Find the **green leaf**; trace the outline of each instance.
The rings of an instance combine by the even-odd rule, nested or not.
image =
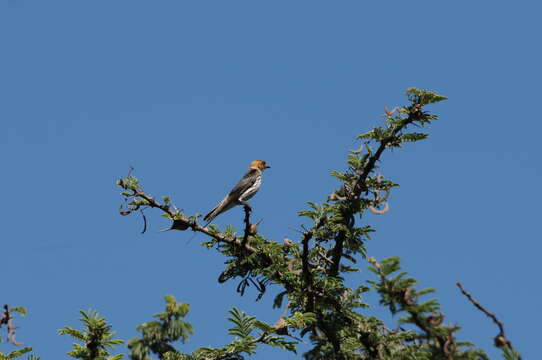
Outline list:
[[[256,320],[254,320],[253,325],[257,328],[263,331],[263,332],[270,333],[274,331],[274,329],[272,326],[260,321]]]
[[[416,104],[425,105],[439,102],[447,99],[447,98],[436,93],[431,91],[426,91],[415,88],[409,88],[405,94],[410,101]]]
[[[27,353],[32,351],[32,348],[30,347],[23,347],[25,348],[18,349],[11,352],[7,355],[6,359],[15,359]]]
[[[27,309],[23,307],[19,306],[17,307],[11,307],[9,310],[12,312],[16,312],[23,316],[26,316],[27,314]]]
[[[119,360],[123,358],[124,354],[118,354],[107,358],[107,360]]]

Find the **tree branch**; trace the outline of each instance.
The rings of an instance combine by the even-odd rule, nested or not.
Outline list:
[[[314,297],[312,289],[312,274],[309,267],[309,242],[312,237],[312,232],[309,231],[305,233],[302,243],[303,243],[303,251],[301,256],[302,264],[302,271],[305,289],[307,293],[308,297],[307,310],[309,312],[314,312]]]
[[[327,338],[331,344],[333,348],[334,354],[335,355],[334,359],[338,360],[342,360],[345,358],[341,351],[341,342],[334,330],[329,328],[323,314],[319,311],[317,314],[318,321],[318,325]]]
[[[331,258],[332,263],[330,267],[329,274],[332,276],[337,276],[339,272],[340,266],[340,261],[342,257],[345,237],[345,231],[341,231],[337,234],[335,245],[332,251],[332,260]]]
[[[194,231],[202,233],[211,237],[221,242],[243,247],[246,250],[251,253],[260,253],[258,250],[235,237],[228,237],[214,231],[207,226],[201,226],[194,220],[171,209],[171,207],[165,204],[160,203],[153,197],[144,192],[142,189],[131,189],[120,179],[117,184],[127,190],[131,190],[132,192],[131,197],[145,200],[145,204],[141,205],[159,209],[168,214],[171,219],[174,219],[171,229],[180,230],[185,230],[189,228]],[[121,215],[127,215],[136,210],[140,210],[138,206],[135,210],[121,211]],[[245,224],[250,225],[249,215],[245,209]],[[248,238],[248,234],[245,228],[245,234]]]
[[[379,146],[377,150],[369,159],[363,171],[357,179],[354,184],[353,189],[355,197],[359,197],[362,191],[368,191],[365,181],[370,173],[373,171],[377,163],[388,144],[397,136],[397,134],[407,126],[415,121],[421,116],[421,112],[419,110],[415,110],[408,114],[410,115],[399,124],[393,131],[391,135],[381,140]]]
[[[353,218],[354,212],[354,202],[360,197],[361,193],[368,190],[366,183],[366,179],[374,169],[381,156],[386,148],[406,126],[419,119],[423,114],[418,107],[414,107],[406,118],[394,129],[390,135],[382,139],[376,152],[370,156],[361,173],[352,184],[351,191],[347,191],[348,196],[343,200],[348,201],[347,211],[343,214],[343,218],[348,221],[347,227],[352,227],[355,222]],[[330,276],[337,276],[340,269],[340,262],[342,257],[346,232],[340,231],[337,236],[335,245],[332,251],[332,259],[333,263],[330,269]]]
[[[248,238],[251,233],[251,228],[250,217],[251,209],[248,205],[244,205],[244,214],[245,212],[244,221],[245,225],[244,234],[242,242],[242,247],[245,248],[248,241]]]
[[[472,295],[465,290],[460,282],[456,282],[456,284],[462,293],[475,307],[481,311],[487,316],[491,318],[494,323],[498,326],[499,332],[494,339],[496,347],[500,348],[504,347],[508,347],[517,354],[519,360],[521,360],[521,357],[517,351],[513,347],[510,341],[505,336],[504,328],[504,324],[500,321],[498,319],[495,314],[491,312],[481,305],[477,300],[472,297]]]

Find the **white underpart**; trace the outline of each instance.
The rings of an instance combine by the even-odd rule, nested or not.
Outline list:
[[[245,201],[250,199],[251,198],[256,194],[260,187],[262,180],[261,174],[259,174],[256,179],[253,185],[244,192],[239,198],[240,201]]]

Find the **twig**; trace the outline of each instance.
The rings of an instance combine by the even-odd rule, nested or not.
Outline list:
[[[302,262],[302,270],[305,289],[308,295],[308,302],[307,311],[311,313],[314,309],[314,298],[312,290],[312,275],[309,268],[309,242],[312,237],[312,232],[309,231],[305,233],[302,243],[303,243],[303,250],[301,258]]]
[[[144,226],[142,231],[141,234],[145,233],[147,229],[147,220],[145,215],[143,211],[144,210],[140,210],[140,212],[142,216],[144,222]]]
[[[8,338],[11,343],[16,346],[20,346],[24,344],[22,343],[17,341],[15,337],[16,336],[16,332],[15,332],[18,327],[13,325],[13,318],[9,310],[9,307],[6,303],[3,308],[4,308],[4,310],[2,318],[0,318],[0,326],[5,323],[7,326]]]
[[[491,318],[494,323],[498,326],[499,332],[494,339],[496,347],[501,348],[507,346],[518,355],[518,360],[521,360],[521,357],[513,347],[510,341],[505,337],[504,324],[497,318],[495,314],[491,312],[481,305],[477,300],[472,297],[472,295],[465,290],[460,282],[456,282],[456,284],[462,293],[475,307],[481,311],[487,316]]]
[[[423,316],[411,288],[405,288],[399,294],[399,302],[402,306],[404,311],[410,314],[412,320],[415,325],[425,332],[427,338],[433,338],[438,343],[444,359],[450,359],[451,349],[455,342],[451,332],[447,334],[442,333],[438,328],[444,318],[444,314],[435,314],[428,317]],[[381,275],[382,279],[385,280],[385,277]],[[439,321],[435,321],[437,317]]]
[[[359,197],[362,192],[368,190],[365,180],[375,167],[377,162],[388,145],[397,135],[401,131],[408,125],[418,119],[419,115],[416,111],[415,113],[410,113],[408,117],[403,120],[394,130],[391,135],[381,140],[379,146],[377,150],[369,159],[362,173],[356,180],[352,188],[354,192],[354,197]]]
[[[232,238],[216,232],[206,226],[199,225],[196,220],[193,220],[173,210],[168,206],[159,202],[153,197],[144,192],[141,188],[136,190],[127,188],[121,179],[119,182],[119,186],[132,191],[131,197],[135,199],[139,198],[145,200],[146,202],[145,206],[153,208],[157,208],[168,214],[171,219],[174,219],[172,229],[186,229],[190,228],[194,231],[203,233],[215,239],[220,242],[227,243],[234,245],[241,246],[250,253],[259,253],[259,251],[247,244],[242,245],[242,241],[234,237]],[[121,212],[121,215],[127,215],[133,211]]]
[[[245,227],[243,239],[241,245],[244,249],[248,241],[249,234],[251,233],[250,214],[251,210],[249,206],[245,205],[244,206],[244,212],[245,214],[244,219]]]

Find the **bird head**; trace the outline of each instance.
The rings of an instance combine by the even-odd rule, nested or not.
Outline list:
[[[252,169],[256,169],[262,171],[268,168],[270,168],[271,167],[267,165],[265,161],[261,160],[255,160],[251,162],[250,167]]]

